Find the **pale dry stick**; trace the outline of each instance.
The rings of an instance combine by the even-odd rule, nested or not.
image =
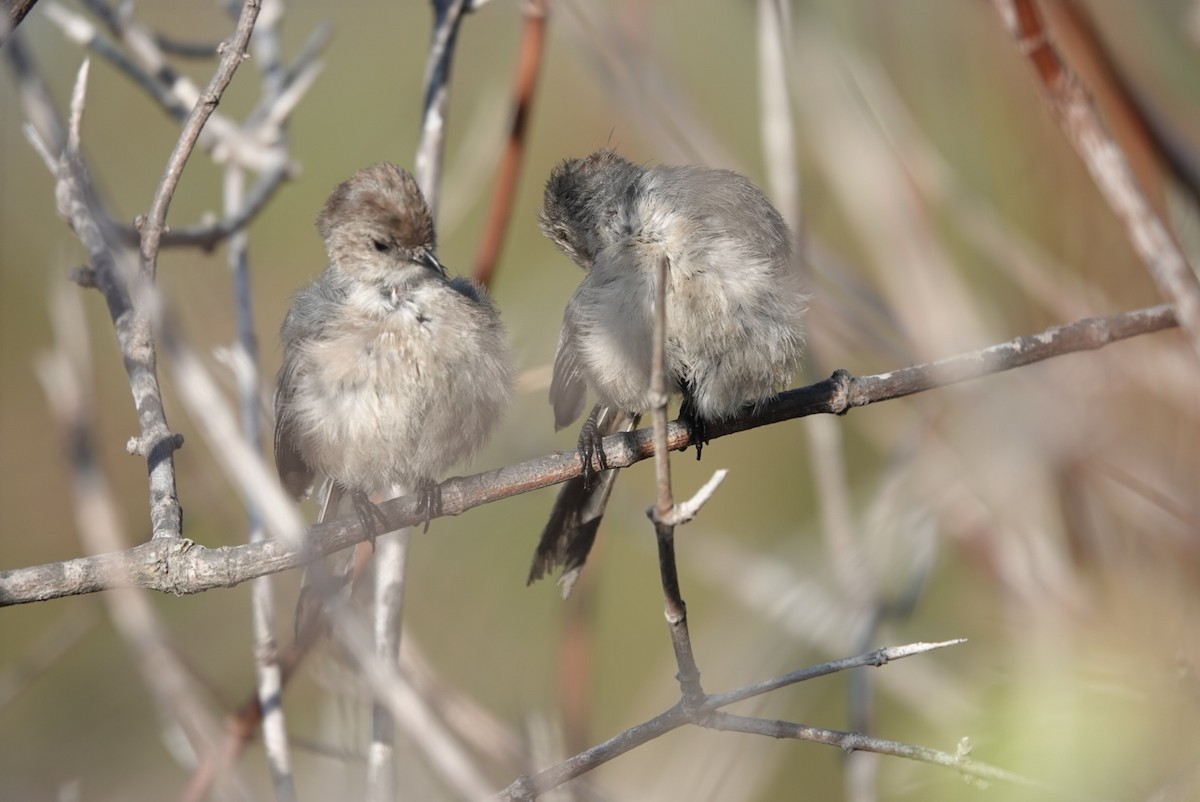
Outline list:
[[[995,208],[971,189],[933,145],[881,66],[844,49],[838,53],[839,60],[896,158],[926,200],[957,222],[977,250],[986,256],[1033,299],[1052,311],[1058,318],[1077,318],[1086,315],[1090,310],[1112,308],[1113,304],[1097,286],[1079,279],[1000,215]]]
[[[415,160],[415,176],[435,221],[439,204],[451,64],[459,25],[466,10],[465,0],[432,0],[435,15],[427,64],[421,130]],[[375,626],[375,656],[391,670],[397,669],[400,654],[402,614],[407,549],[411,533],[408,528],[401,528],[381,546],[381,551],[374,563],[376,590],[373,607]],[[367,798],[373,802],[385,802],[396,796],[395,721],[386,701],[377,695],[372,707],[372,723],[367,772]],[[413,730],[412,735],[419,742],[422,732]],[[403,719],[402,724],[412,725],[412,719]]]
[[[1056,49],[1033,0],[991,0],[1013,36],[1020,51],[1031,63],[1043,90],[1043,96],[1052,114],[1083,161],[1101,193],[1125,228],[1129,242],[1146,267],[1162,296],[1175,307],[1180,325],[1187,333],[1196,356],[1200,356],[1200,279],[1146,198],[1118,144],[1111,137],[1081,82]]]
[[[414,174],[436,222],[440,196],[440,184],[446,132],[446,119],[448,107],[450,72],[458,30],[462,17],[469,9],[467,0],[430,0],[434,13],[434,22],[425,71],[422,123],[414,170]]]
[[[217,758],[197,767],[182,798],[190,800],[206,799],[213,779],[238,759],[260,725],[278,798],[295,798],[286,731],[281,702],[283,689],[307,653],[307,647],[292,646],[281,653],[274,638],[274,609],[269,585],[256,584],[252,601],[255,611],[257,686],[255,694],[228,717],[226,745]],[[288,117],[321,68],[316,59],[328,39],[328,26],[319,26],[309,38],[290,68],[282,66],[276,26],[284,10],[278,0],[266,0],[250,44],[261,74],[262,96],[243,127],[254,136],[279,148],[282,156],[286,157],[287,140],[285,128]],[[242,389],[243,420],[254,414],[255,432],[259,426],[257,364],[254,360],[255,379]],[[250,321],[249,287],[238,283],[245,288],[237,293],[240,320]],[[256,450],[260,437],[247,428],[248,440]],[[252,337],[242,339],[257,349]],[[286,158],[280,158],[280,170],[285,169]],[[252,333],[252,325],[242,330]]]
[[[361,523],[354,516],[311,526],[292,542],[273,538],[263,543],[210,549],[183,539],[165,543],[151,542],[120,552],[0,572],[0,607],[107,590],[117,586],[105,577],[117,566],[126,584],[176,594],[191,594],[219,587],[232,587],[258,576],[294,568],[367,539]],[[822,382],[784,392],[757,411],[710,424],[707,435],[712,439],[813,414],[846,414],[852,408],[895,399],[1029,365],[1056,356],[1102,348],[1114,342],[1178,326],[1171,307],[1164,305],[1098,318],[1088,318],[945,359],[858,378],[842,370]],[[579,453],[574,449],[465,477],[453,477],[441,483],[441,515],[456,515],[489,503],[566,481],[582,472]],[[645,429],[608,437],[602,442],[610,468],[624,468],[655,455],[652,433]],[[383,522],[389,531],[421,523],[426,519],[417,494],[378,504]],[[685,425],[676,421],[667,428],[667,448],[678,451],[693,445]],[[262,479],[286,500],[274,477],[259,462]],[[241,437],[236,426],[230,427],[235,437]]]
[[[256,686],[262,718],[263,742],[276,800],[280,802],[295,802],[297,798],[282,701],[284,678],[279,662],[275,607],[271,577],[265,576],[254,581],[251,590]],[[239,401],[243,430],[247,441],[257,451],[261,438],[259,349],[254,324],[247,237],[243,230],[231,238],[229,248],[237,316],[237,341],[234,349]],[[283,13],[282,0],[264,0],[263,9],[250,42],[257,59],[263,98],[260,105],[271,108],[284,89],[278,30]],[[228,163],[225,170],[225,210],[229,215],[245,207],[245,171],[240,165]],[[250,542],[261,542],[265,537],[260,515],[252,498],[246,504]],[[285,113],[276,124],[263,126],[280,132]],[[280,135],[279,148],[286,147],[286,140]]]
[[[789,5],[780,0],[757,0],[758,71],[761,111],[760,132],[766,168],[766,181],[770,196],[790,226],[797,227],[801,224],[801,198],[799,172],[795,156],[796,139],[791,109],[788,82],[792,68],[789,50],[791,41]]]
[[[1013,773],[973,760],[963,751],[952,754],[887,740],[870,738],[858,734],[744,717],[716,718],[729,716],[719,711],[723,707],[800,682],[858,667],[881,667],[891,661],[961,644],[963,639],[936,643],[917,643],[899,647],[888,647],[798,670],[787,675],[723,694],[703,696],[694,710],[688,711],[682,701],[655,717],[629,728],[607,740],[535,775],[521,777],[497,795],[498,800],[527,802],[670,731],[686,725],[709,726],[709,722],[719,721],[722,726],[712,728],[749,732],[752,725],[761,727],[764,734],[832,744],[848,749],[873,751],[954,768],[967,776],[1006,781],[1028,786],[1045,787]],[[768,729],[773,725],[778,729],[792,728],[778,736]]]
[[[245,503],[253,503],[261,516],[267,530],[274,538],[233,548],[251,550],[270,549],[273,542],[286,543],[288,548],[306,549],[304,519],[297,505],[287,494],[255,445],[249,442],[238,423],[238,419],[211,374],[193,348],[184,341],[181,334],[166,314],[159,314],[162,345],[171,358],[172,373],[182,401],[208,444],[212,455],[242,495]]]
[[[529,752],[523,736],[472,697],[458,689],[447,685],[409,633],[405,632],[401,637],[406,645],[401,655],[399,670],[435,716],[466,745],[498,766],[508,767],[515,771],[529,765]]]
[[[58,27],[67,40],[98,55],[126,76],[167,112],[171,117],[180,122],[187,116],[187,105],[175,95],[149,71],[142,68],[114,43],[103,37],[94,24],[81,14],[55,2],[48,2],[44,9],[46,17]]]
[[[11,34],[22,21],[35,4],[37,0],[3,0],[0,5],[3,10],[0,14],[0,47],[6,45],[10,39]]]
[[[62,152],[54,157],[55,193],[58,213],[70,226],[88,253],[91,282],[104,296],[114,327],[139,419],[139,436],[130,440],[127,449],[146,458],[148,467],[150,519],[154,538],[178,538],[182,527],[182,512],[176,492],[173,451],[181,446],[182,438],[168,429],[157,377],[155,353],[148,320],[134,306],[125,277],[134,272],[132,252],[117,244],[105,217],[96,210],[101,208],[80,151],[80,132],[89,62],[84,60],[73,92],[66,144]],[[48,147],[29,126],[25,132],[40,154],[48,154]]]
[[[647,513],[654,525],[657,543],[661,583],[663,589],[665,612],[678,669],[677,678],[681,686],[683,708],[688,711],[704,698],[699,669],[694,658],[687,621],[686,606],[681,594],[674,548],[675,525],[684,521],[676,515],[671,481],[667,433],[668,421],[667,408],[669,400],[665,352],[666,334],[666,285],[668,280],[669,258],[664,254],[659,260],[654,291],[654,321],[650,392],[650,412],[652,423],[657,490],[656,503]],[[708,490],[707,497],[691,502],[693,513],[716,489],[724,475],[705,485]]]
[[[794,155],[796,140],[795,127],[791,115],[789,78],[792,70],[789,50],[792,39],[786,5],[778,0],[758,0],[759,83],[761,95],[763,148],[771,194],[784,218],[792,226],[801,263],[806,257],[803,240],[796,232],[802,230],[800,182]],[[853,518],[843,452],[842,431],[835,421],[822,417],[813,417],[806,421],[810,457],[817,490],[817,509],[831,566],[847,598],[861,598],[866,582]]]
[[[263,740],[276,798],[280,802],[294,802],[297,798],[292,772],[282,700],[283,683],[278,658],[278,645],[275,635],[275,610],[271,576],[254,579],[251,589],[251,599],[257,691],[263,718],[262,722]],[[237,337],[231,360],[237,382],[243,432],[248,443],[254,446],[261,442],[262,435],[259,411],[259,350],[254,328],[247,236],[243,230],[229,240],[229,257],[233,279],[237,325]],[[230,163],[225,170],[224,203],[226,210],[236,210],[244,204],[245,170]],[[246,507],[249,542],[262,542],[265,538],[261,517],[253,499],[247,499]]]
[[[133,15],[133,5],[125,3],[114,9],[103,0],[83,0],[84,5],[100,18],[138,60],[146,71],[189,113],[195,105],[203,100],[205,93],[187,76],[174,68],[159,45],[159,37]],[[264,171],[270,167],[274,155],[268,142],[265,147],[252,139],[235,122],[214,111],[199,137],[198,144],[202,149],[211,150],[215,161],[220,164],[231,158],[247,168]],[[222,3],[231,17],[239,19],[246,8],[238,0]],[[229,41],[223,41],[216,46],[216,56],[223,56]],[[256,4],[261,10],[262,0],[258,0]]]
[[[64,428],[75,494],[76,523],[87,551],[100,553],[123,549],[125,527],[95,452],[93,424],[87,412],[89,349],[79,298],[64,286],[57,295],[52,317],[58,343],[56,351],[39,362],[37,370],[49,403]],[[170,636],[144,594],[127,586],[105,597],[115,627],[125,641],[138,670],[165,720],[182,732],[191,751],[181,759],[186,763],[202,759],[217,749],[220,741],[220,727],[199,700],[187,671],[170,645]],[[249,800],[250,796],[236,774],[225,788]],[[81,69],[81,84],[87,72]]]
[[[248,225],[266,205],[283,182],[295,173],[295,167],[287,162],[270,165],[247,194],[244,205],[234,212],[217,220],[173,229],[165,232],[160,243],[161,247],[195,247],[211,250],[234,233]],[[60,118],[49,91],[25,49],[23,36],[12,37],[0,52],[7,60],[16,77],[25,114],[52,153],[60,153],[65,145],[65,126]],[[104,228],[112,230],[120,242],[133,246],[140,242],[140,234],[133,226],[115,223],[102,208],[96,208],[96,214],[105,214],[101,221]],[[319,67],[311,62],[315,53],[306,60],[298,59],[293,71],[301,69],[306,73]],[[92,272],[85,268],[83,282],[95,282]],[[47,4],[47,15],[54,18],[55,4]],[[153,97],[157,87],[146,87]],[[312,81],[305,73],[303,80],[307,83]],[[297,77],[292,83],[299,84],[302,77]],[[49,169],[55,173],[53,162]]]
[[[68,39],[92,51],[103,58],[132,80],[172,118],[182,124],[196,104],[202,99],[203,93],[190,79],[174,70],[149,33],[128,17],[124,17],[124,40],[131,51],[142,60],[141,64],[134,61],[118,46],[101,35],[94,24],[84,16],[57,3],[51,2],[46,5],[46,13]],[[265,172],[273,166],[271,148],[259,144],[245,137],[235,123],[222,115],[216,113],[198,139],[199,147],[212,152],[217,162],[223,162],[230,152],[236,153],[237,161],[245,166]]]
[[[427,60],[421,132],[415,158],[414,173],[435,221],[437,214],[441,179],[450,70],[458,28],[466,4],[461,0],[432,0],[434,20]],[[383,547],[383,553],[374,562],[376,593],[373,605],[375,645],[375,657],[393,667],[398,665],[402,619],[401,608],[405,579],[406,555],[410,532],[402,527]],[[367,769],[367,797],[374,802],[383,802],[396,795],[395,723],[385,701],[377,695],[372,706],[372,720]]]
[[[66,127],[51,96],[49,88],[25,47],[26,41],[22,34],[10,38],[0,50],[0,54],[7,62],[16,82],[21,103],[27,119],[48,151],[54,155],[47,164],[52,175],[56,172],[57,155],[65,151],[67,135]]]
[[[374,626],[375,656],[391,670],[396,670],[399,663],[403,614],[403,603],[408,553],[411,540],[412,528],[404,528],[378,541],[374,560],[375,570]],[[377,699],[372,709],[372,729],[368,755],[367,798],[373,802],[389,802],[397,797],[397,772],[394,715],[385,702]],[[419,731],[413,731],[414,740],[418,740],[424,735]]]
[[[140,252],[142,281],[153,282],[156,273],[159,244],[165,228],[167,213],[176,187],[186,164],[207,121],[214,111],[238,67],[246,56],[246,51],[260,8],[260,0],[245,0],[233,37],[222,46],[223,54],[216,71],[185,121],[180,135],[169,157],[149,209],[141,225],[141,243]]]
[[[446,728],[403,674],[398,670],[394,656],[380,657],[377,653],[370,633],[350,611],[344,601],[336,600],[329,608],[332,635],[344,647],[360,668],[376,700],[383,705],[396,723],[414,735],[412,741],[423,753],[445,782],[465,800],[483,800],[491,795],[491,787],[472,757]],[[380,546],[385,539],[395,538],[395,533],[380,537]]]

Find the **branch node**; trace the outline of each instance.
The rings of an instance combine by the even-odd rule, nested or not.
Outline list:
[[[160,437],[156,437],[149,435],[142,437],[130,437],[125,446],[127,453],[134,456],[148,457],[157,449],[166,449],[171,452],[181,449],[184,444],[184,436],[179,433],[168,432]]]
[[[69,274],[69,280],[82,288],[89,289],[96,289],[96,271],[89,265],[82,265],[73,269]]]
[[[835,389],[830,401],[830,411],[839,416],[845,416],[851,408],[851,389],[854,379],[846,369],[838,369],[831,375],[830,380],[836,384]]]
[[[535,785],[533,779],[528,775],[520,775],[513,783],[508,790],[508,798],[514,802],[533,802],[536,798],[537,794]]]

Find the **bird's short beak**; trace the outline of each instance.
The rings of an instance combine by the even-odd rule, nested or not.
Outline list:
[[[417,258],[417,262],[422,265],[441,274],[442,276],[446,276],[446,269],[428,249],[421,249],[418,253]]]

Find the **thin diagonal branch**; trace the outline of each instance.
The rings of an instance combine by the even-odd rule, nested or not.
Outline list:
[[[123,582],[178,595],[234,586],[258,576],[290,569],[367,539],[361,523],[353,516],[307,527],[300,538],[271,539],[263,543],[209,549],[184,539],[146,543],[127,551],[0,572],[0,607],[101,591],[116,587],[107,575],[113,565],[121,565]],[[1005,371],[1069,353],[1097,349],[1117,341],[1177,326],[1171,307],[1165,305],[1099,318],[1087,318],[1003,343],[934,362],[869,376],[854,377],[842,370],[824,381],[785,392],[756,411],[710,424],[706,434],[715,439],[762,426],[815,414],[846,414],[850,409],[906,396]],[[476,507],[565,481],[581,474],[579,451],[571,450],[469,476],[449,478],[440,485],[442,515],[458,515]],[[624,468],[655,455],[652,433],[644,429],[606,437],[602,444],[610,468]],[[417,494],[378,505],[389,531],[421,523],[426,519]],[[692,445],[686,426],[676,421],[667,427],[667,448],[678,451]]]
[[[90,363],[86,329],[81,323],[78,295],[63,286],[53,312],[58,344],[56,351],[39,362],[39,373],[49,402],[62,425],[70,461],[77,525],[86,549],[97,553],[122,548],[127,533],[96,452],[94,426],[86,399],[91,395],[87,367]],[[169,634],[145,594],[127,586],[105,597],[116,631],[124,638],[135,665],[166,721],[182,733],[196,758],[205,758],[218,748],[220,736],[218,724],[201,702],[187,670],[171,647]],[[77,84],[77,90],[86,82],[86,62]],[[240,788],[242,798],[250,798],[244,788]],[[122,570],[120,566],[110,567],[115,573]]]
[[[762,735],[774,738],[787,738],[836,746],[846,752],[865,751],[894,756],[954,769],[964,775],[986,781],[999,781],[1065,796],[1062,792],[1052,786],[970,758],[968,747],[952,753],[856,733],[809,726],[786,721],[761,719],[714,711],[701,725],[709,729]]]
[[[70,226],[89,255],[91,281],[104,297],[113,323],[139,419],[140,435],[128,445],[129,450],[146,458],[148,464],[150,516],[153,537],[179,537],[182,527],[182,513],[176,492],[173,453],[183,441],[168,429],[157,377],[154,350],[148,321],[135,310],[125,278],[134,271],[132,251],[120,246],[105,218],[96,211],[100,206],[79,149],[83,88],[86,82],[88,62],[84,61],[74,95],[68,135],[56,168],[56,201],[59,214]]]
[[[1189,336],[1194,352],[1200,357],[1200,279],[1145,196],[1119,146],[1110,135],[1081,82],[1059,53],[1043,24],[1035,0],[991,0],[1015,38],[1019,50],[1030,60],[1041,86],[1046,102],[1062,130],[1083,161],[1101,193],[1125,228],[1130,243],[1152,277],[1161,295],[1175,307],[1179,322]]]
[[[5,0],[0,4],[3,8],[3,17],[0,17],[0,46],[6,44],[11,34],[22,21],[38,0]]]
[[[468,0],[430,0],[434,10],[434,25],[426,64],[422,124],[415,165],[414,175],[429,205],[435,220],[439,209],[440,189],[448,107],[450,71],[458,30],[463,15],[468,9]]]
[[[215,110],[238,67],[246,56],[246,51],[260,8],[260,0],[245,0],[232,40],[223,45],[223,54],[217,69],[186,120],[180,135],[170,155],[149,209],[141,226],[141,243],[140,247],[141,273],[144,279],[153,281],[156,273],[159,246],[165,227],[168,209],[184,168],[208,119]]]
[[[704,692],[700,682],[700,672],[694,657],[687,621],[686,606],[681,594],[674,548],[675,513],[667,441],[668,416],[667,407],[669,400],[665,348],[667,327],[666,312],[666,285],[668,280],[669,260],[665,253],[658,261],[654,292],[654,321],[650,394],[652,427],[657,485],[656,503],[648,514],[654,524],[664,602],[664,613],[670,632],[684,709],[690,711],[704,699]]]
[[[690,724],[718,730],[744,732],[778,738],[790,738],[834,745],[848,751],[861,750],[881,753],[955,769],[965,775],[989,781],[1000,781],[1062,794],[1057,789],[1006,770],[969,758],[969,748],[962,747],[954,754],[884,739],[873,738],[856,733],[807,726],[795,723],[739,716],[719,711],[719,707],[791,683],[783,680],[801,681],[861,666],[883,666],[888,660],[911,656],[963,642],[957,640],[936,644],[915,644],[878,650],[801,670],[780,678],[721,695],[702,697],[690,712],[682,701],[664,712],[535,775],[522,777],[495,796],[499,800],[527,802],[674,729]]]

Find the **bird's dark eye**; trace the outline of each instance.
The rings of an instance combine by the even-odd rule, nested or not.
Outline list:
[[[377,252],[387,252],[392,248],[389,242],[377,239],[373,239],[372,242],[373,246]]]

